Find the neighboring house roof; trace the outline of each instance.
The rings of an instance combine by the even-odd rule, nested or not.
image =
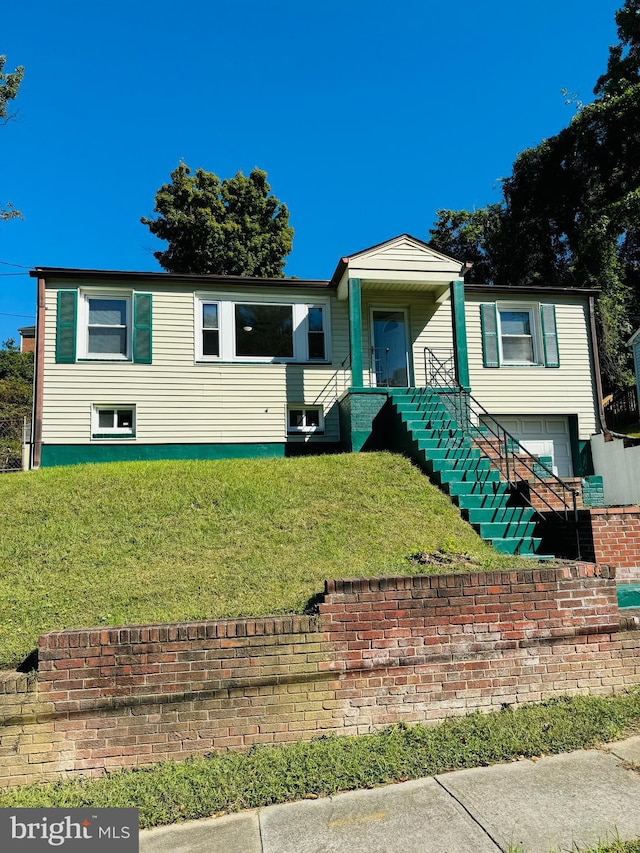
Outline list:
[[[18,329],[19,334],[23,337],[35,337],[35,325],[24,327]]]
[[[640,327],[630,338],[627,342],[627,346],[632,347],[636,341],[640,338]]]

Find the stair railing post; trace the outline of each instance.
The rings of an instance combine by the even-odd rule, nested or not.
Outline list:
[[[579,517],[577,505],[577,496],[578,492],[576,490],[572,490],[573,504],[573,513],[576,537],[577,555],[577,560],[581,560],[581,547],[580,536]]]

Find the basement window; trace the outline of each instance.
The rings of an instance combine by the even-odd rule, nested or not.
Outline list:
[[[130,438],[135,437],[135,417],[136,413],[135,406],[127,405],[94,405],[92,412],[92,438],[97,439]]]
[[[312,433],[324,433],[324,424],[323,413],[321,407],[299,406],[289,406],[287,412],[288,423],[287,430],[289,434]]]

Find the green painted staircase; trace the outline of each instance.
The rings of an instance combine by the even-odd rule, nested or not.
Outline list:
[[[473,443],[451,416],[435,392],[420,388],[389,388],[388,392],[392,414],[392,438],[395,448],[410,456],[451,499],[460,509],[462,515],[471,524],[481,537],[501,553],[534,557],[542,540],[535,537],[534,508],[520,504],[501,473]]]

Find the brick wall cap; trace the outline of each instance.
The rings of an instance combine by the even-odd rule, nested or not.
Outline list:
[[[640,515],[640,506],[636,505],[628,505],[624,506],[619,506],[597,507],[590,508],[589,511],[591,515],[605,515],[628,514],[633,514]]]

